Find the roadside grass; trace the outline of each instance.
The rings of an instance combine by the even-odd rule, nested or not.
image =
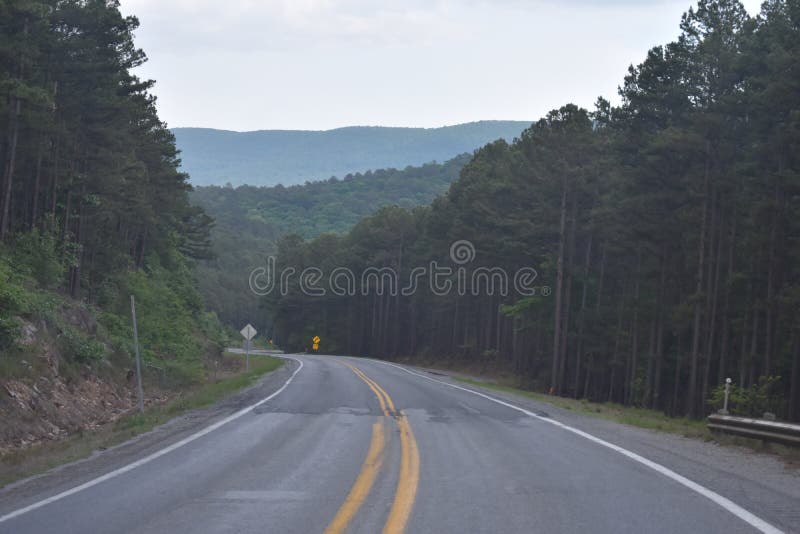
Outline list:
[[[36,475],[63,464],[89,457],[94,451],[103,450],[121,443],[131,438],[149,431],[175,417],[191,410],[207,407],[227,396],[252,384],[262,376],[279,368],[285,361],[269,356],[250,356],[250,372],[238,371],[215,381],[211,381],[194,387],[182,392],[166,403],[148,406],[143,414],[133,413],[125,416],[111,424],[104,425],[89,431],[80,431],[62,440],[37,445],[25,450],[10,453],[0,458],[0,487],[21,479]],[[225,352],[225,358],[244,358],[243,355]]]
[[[664,432],[706,441],[714,441],[722,445],[745,447],[754,451],[776,455],[790,467],[796,469],[800,468],[800,450],[779,444],[762,442],[763,441],[736,436],[714,433],[708,429],[704,420],[694,420],[683,417],[670,417],[659,411],[635,407],[628,407],[613,403],[599,403],[548,395],[492,382],[483,381],[457,376],[451,376],[456,381],[483,388],[522,396],[546,403],[559,408],[636,427]]]
[[[662,431],[694,438],[709,440],[713,437],[703,421],[669,417],[658,411],[634,407],[628,407],[612,403],[598,403],[556,396],[552,396],[499,384],[460,377],[453,377],[455,380],[480,387],[514,394],[534,399],[560,408],[633,426]]]

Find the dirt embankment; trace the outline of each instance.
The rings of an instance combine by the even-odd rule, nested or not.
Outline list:
[[[73,433],[91,429],[116,420],[134,408],[136,402],[126,369],[115,369],[107,362],[98,363],[101,369],[64,360],[58,349],[58,333],[44,323],[23,322],[20,344],[24,357],[7,362],[0,377],[0,456],[44,442],[58,440]],[[62,318],[75,327],[93,335],[97,328],[95,319],[83,309],[66,310]],[[10,360],[11,356],[0,355]]]

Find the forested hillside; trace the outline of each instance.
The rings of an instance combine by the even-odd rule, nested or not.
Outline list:
[[[190,174],[193,185],[224,185],[228,182],[235,186],[245,184],[260,186],[303,184],[308,181],[325,180],[332,176],[342,177],[349,173],[365,172],[370,169],[403,168],[409,165],[420,165],[434,161],[443,162],[463,153],[469,153],[486,143],[501,138],[511,141],[531,123],[523,121],[482,121],[438,128],[349,127],[326,131],[290,131],[270,130],[250,132],[237,132],[199,128],[177,128],[172,130],[182,153],[182,169]]]
[[[251,270],[264,266],[267,255],[274,253],[276,240],[292,232],[310,239],[327,232],[345,233],[363,217],[382,207],[395,205],[407,208],[427,204],[447,189],[471,157],[465,153],[443,164],[431,163],[418,167],[370,171],[303,185],[266,187],[242,186],[236,188],[212,186],[196,188],[190,195],[191,201],[216,219],[212,234],[214,258],[198,264],[200,288],[208,307],[216,311],[222,321],[232,325],[242,325],[251,321],[257,328],[266,329],[272,324],[259,308],[259,299],[250,289],[248,281]]]
[[[570,104],[554,111],[525,131],[515,143],[494,142],[479,151],[447,193],[425,209],[386,208],[365,219],[345,236],[323,235],[309,242],[292,235],[279,242],[277,273],[296,272],[287,296],[274,289],[264,300],[276,319],[276,339],[288,348],[306,348],[314,334],[323,338],[322,351],[390,358],[420,353],[432,360],[456,357],[513,369],[528,387],[558,394],[662,409],[673,414],[702,415],[719,400],[719,388],[726,376],[734,379],[733,413],[759,414],[768,410],[797,421],[800,417],[800,132],[800,1],[768,0],[758,18],[750,18],[738,0],[703,0],[681,20],[678,40],[650,50],[639,65],[631,67],[620,88],[621,106],[613,107],[601,98],[592,113]],[[485,279],[481,290],[460,283],[458,267],[468,276],[481,266],[502,268],[508,274],[528,266],[538,270],[536,294],[490,292]],[[377,292],[377,276],[361,287],[361,273],[371,266],[399,271],[400,288],[407,286],[415,268],[430,266],[431,260],[454,270],[433,285],[424,277],[415,292]],[[336,266],[352,269],[356,291],[348,291],[347,277],[337,279],[340,297],[327,285]],[[451,242],[468,239],[475,247],[475,256],[450,256]],[[305,268],[313,268],[302,292],[297,282]],[[318,287],[329,287],[325,296],[316,296]]]
[[[214,316],[204,314],[192,271],[194,260],[209,257],[208,236],[211,220],[202,210],[189,204],[187,176],[179,171],[174,138],[157,116],[154,98],[149,92],[153,82],[140,80],[130,71],[145,61],[145,54],[132,43],[138,20],[120,15],[117,1],[31,0],[0,3],[0,115],[2,175],[0,182],[0,380],[10,395],[0,395],[0,409],[16,410],[13,388],[31,389],[43,410],[59,383],[73,393],[87,381],[106,380],[119,385],[126,394],[125,375],[132,365],[133,349],[129,294],[138,297],[141,342],[146,369],[160,369],[163,387],[186,385],[204,377],[206,358],[219,357],[222,331]],[[2,438],[16,430],[6,418]]]

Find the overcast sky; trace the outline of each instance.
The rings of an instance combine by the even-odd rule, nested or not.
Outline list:
[[[171,126],[197,126],[244,131],[263,129],[329,129],[348,125],[441,126],[485,119],[534,120],[569,101],[590,108],[598,94],[613,100],[629,64],[641,62],[650,47],[675,39],[681,15],[692,3],[688,0],[121,0],[123,13],[137,15],[142,23],[136,34],[137,43],[150,58],[137,74],[157,80],[158,113]],[[753,15],[761,0],[743,2]]]

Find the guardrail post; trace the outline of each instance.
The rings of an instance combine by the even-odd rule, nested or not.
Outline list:
[[[724,404],[722,409],[717,412],[721,415],[729,415],[728,406],[729,396],[730,390],[730,386],[732,382],[731,378],[726,378],[725,384],[724,399]]]

